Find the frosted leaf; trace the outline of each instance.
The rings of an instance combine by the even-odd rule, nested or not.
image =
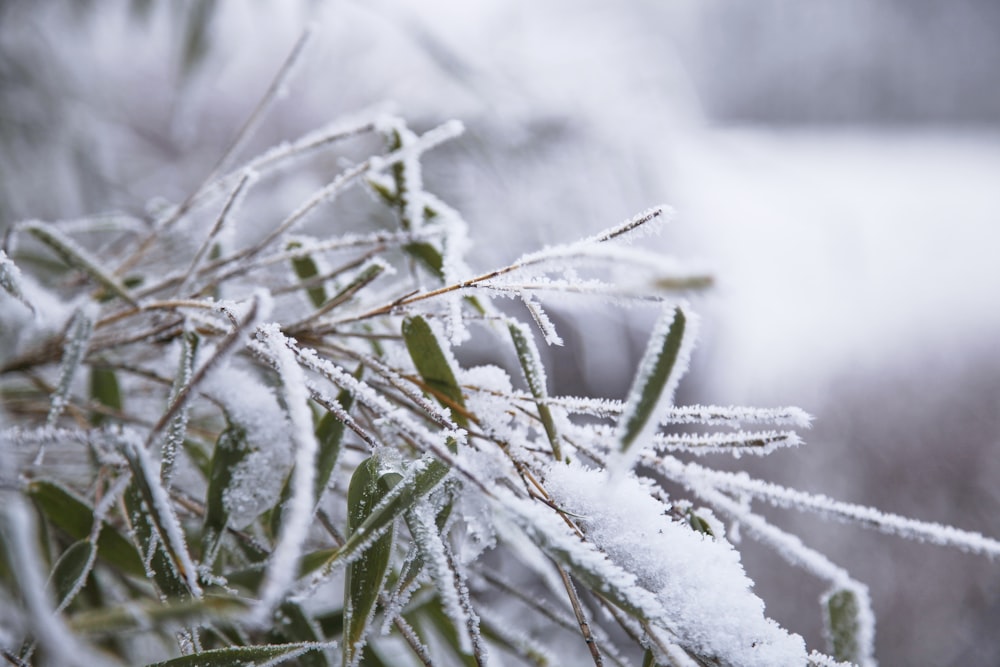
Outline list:
[[[587,537],[615,563],[635,576],[638,584],[656,595],[667,625],[686,649],[725,665],[770,667],[774,665],[802,665],[807,660],[802,638],[789,633],[764,616],[764,603],[751,592],[752,583],[743,570],[738,553],[726,542],[710,538],[668,518],[661,503],[650,496],[649,489],[632,475],[611,475],[606,471],[588,469],[578,465],[554,464],[547,470],[546,485],[556,503],[567,511],[579,516]]]
[[[149,510],[155,514],[155,524],[156,532],[169,549],[171,564],[176,558],[176,566],[181,570],[175,574],[183,579],[190,593],[198,599],[203,594],[197,578],[197,569],[189,553],[181,524],[166,489],[161,485],[159,467],[151,458],[141,441],[137,438],[126,438],[123,443],[123,450],[133,467],[133,471],[148,491],[149,497],[144,499],[152,504]]]
[[[812,494],[751,478],[744,473],[734,473],[712,470],[693,463],[685,464],[668,457],[661,458],[646,456],[644,461],[684,485],[697,489],[700,484],[732,493],[745,493],[764,500],[775,506],[804,511],[811,511],[823,516],[911,539],[957,548],[963,551],[982,554],[994,558],[1000,557],[1000,541],[978,533],[936,523],[923,521],[884,512],[871,507],[837,501],[820,494]]]
[[[72,382],[86,354],[93,328],[96,307],[92,304],[88,304],[76,311],[70,323],[59,372],[59,377],[56,388],[51,398],[52,403],[46,419],[46,425],[53,426],[67,404]]]
[[[697,326],[697,318],[688,314],[678,306],[664,312],[654,327],[618,423],[617,438],[625,455],[615,465],[615,469],[624,470],[630,468],[636,457],[640,448],[651,441],[659,423],[666,417],[673,403],[673,397],[682,376],[686,373],[694,343]]]
[[[799,446],[802,441],[796,433],[791,431],[767,431],[753,432],[740,431],[733,433],[687,434],[671,435],[658,433],[653,436],[652,448],[659,451],[680,451],[700,455],[712,453],[728,453],[738,457],[743,454],[749,454],[763,456],[781,448]]]
[[[557,332],[554,325],[551,321],[539,302],[522,290],[520,297],[542,334],[547,344],[553,346],[562,346],[564,342]]]

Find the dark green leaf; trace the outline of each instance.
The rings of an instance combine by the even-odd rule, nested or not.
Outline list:
[[[33,480],[28,484],[27,493],[51,523],[67,533],[72,538],[78,540],[86,540],[92,529],[94,521],[93,509],[83,500],[56,483],[44,480]],[[131,575],[145,578],[145,571],[139,556],[133,545],[105,520],[97,540],[98,557],[117,569]]]
[[[343,651],[345,665],[355,665],[357,651],[366,643],[365,634],[383,585],[391,554],[393,539],[393,529],[391,524],[389,529],[366,548],[360,557],[348,565],[345,582]],[[348,490],[348,531],[353,536],[363,525],[386,495],[403,477],[397,473],[379,473],[377,458],[371,457],[360,464],[353,475]]]
[[[230,423],[217,440],[213,454],[205,505],[205,513],[202,534],[202,561],[207,565],[213,564],[229,519],[229,514],[225,503],[226,493],[232,481],[233,473],[238,465],[252,452],[248,443],[246,431],[241,427]]]
[[[149,563],[149,571],[153,581],[160,592],[169,598],[183,598],[189,595],[189,590],[160,537],[155,518],[150,511],[139,483],[134,478],[126,490],[124,497],[125,506],[132,529],[132,534],[141,553],[152,554]]]
[[[451,410],[452,418],[459,426],[468,427],[468,421],[464,413],[464,398],[448,360],[430,326],[422,316],[412,316],[403,320],[402,333],[409,353],[422,379],[441,404]]]
[[[651,649],[646,649],[643,659],[642,667],[657,667],[654,654]]]
[[[95,545],[89,539],[83,539],[72,544],[59,558],[53,568],[49,582],[54,590],[57,603],[59,607],[66,606],[79,591],[84,584],[93,566],[96,555]]]
[[[437,277],[443,279],[444,275],[443,269],[444,263],[443,257],[440,251],[434,246],[427,242],[414,242],[403,246],[403,250],[412,257],[419,261]]]
[[[449,467],[436,459],[426,457],[414,465],[421,466],[413,475],[409,474],[400,480],[352,533],[341,548],[319,552],[305,556],[302,562],[302,572],[308,572],[321,566],[326,570],[332,569],[337,562],[352,555],[369,541],[372,535],[377,535],[384,531],[416,501],[431,491],[442,481],[449,471]]]
[[[651,340],[643,359],[643,364],[636,382],[643,382],[642,386],[635,386],[630,393],[630,398],[623,411],[624,427],[620,436],[621,451],[627,451],[652,416],[666,386],[679,355],[684,336],[687,319],[680,307],[673,310],[673,318],[666,336],[659,340]]]

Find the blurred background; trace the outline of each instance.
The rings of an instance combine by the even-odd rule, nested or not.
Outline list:
[[[473,268],[489,269],[535,247],[592,234],[658,202],[672,204],[677,218],[655,242],[663,252],[711,268],[717,286],[692,301],[703,317],[702,336],[681,401],[801,406],[816,417],[805,447],[759,460],[717,461],[768,480],[1000,537],[1000,18],[1000,5],[992,0],[812,0],[683,0],[610,3],[585,0],[455,2],[426,0],[153,3],[147,0],[60,3],[0,2],[0,227],[27,218],[59,220],[115,209],[140,214],[158,198],[179,202],[207,175],[259,99],[307,22],[317,21],[317,36],[289,88],[245,150],[244,157],[339,117],[375,109],[394,109],[421,130],[456,117],[468,126],[468,134],[424,159],[427,185],[464,214],[471,227]],[[1000,664],[1000,563],[786,512],[766,512],[777,524],[795,532],[871,586],[877,620],[877,654],[885,665]],[[554,391],[621,397],[647,336],[648,313],[551,305],[567,347],[551,351]],[[824,586],[747,541],[744,561],[772,617],[821,648],[818,598]],[[288,186],[286,211],[316,184]]]

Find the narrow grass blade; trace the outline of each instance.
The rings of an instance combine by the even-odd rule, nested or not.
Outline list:
[[[462,427],[468,427],[468,420],[464,413],[464,398],[448,359],[437,338],[427,321],[422,316],[412,316],[403,320],[402,333],[407,349],[422,379],[441,404],[451,410],[453,420]]]
[[[225,503],[226,493],[233,481],[232,476],[237,467],[251,452],[246,433],[242,427],[230,423],[217,440],[213,453],[205,504],[205,512],[202,533],[202,563],[210,567],[214,562],[229,520],[229,513]]]
[[[31,234],[55,252],[69,265],[86,273],[98,283],[134,307],[138,305],[134,298],[129,294],[128,290],[118,279],[101,267],[100,262],[93,256],[52,225],[38,221],[32,221],[21,224],[19,228]]]
[[[271,667],[300,657],[308,652],[323,650],[328,645],[308,642],[293,644],[244,646],[236,646],[206,651],[176,658],[167,661],[149,664],[145,667],[232,667],[236,665],[240,667]]]
[[[53,567],[49,582],[59,609],[65,608],[83,587],[93,567],[97,553],[97,547],[88,539],[83,539],[72,544],[59,558]]]
[[[92,531],[94,523],[93,508],[83,500],[59,484],[45,480],[32,480],[27,487],[27,494],[50,522],[75,540],[86,540]],[[133,545],[105,520],[102,525],[96,541],[98,557],[125,574],[144,578],[146,573],[139,555]]]
[[[383,586],[392,550],[394,533],[391,521],[389,529],[368,546],[360,557],[349,565],[346,574],[344,600],[344,633],[342,645],[345,665],[354,665],[360,656],[359,652],[366,643],[366,632]],[[386,495],[403,477],[397,473],[379,473],[377,457],[370,457],[359,465],[352,477],[348,492],[348,530],[355,535]]]
[[[536,401],[537,410],[556,459],[561,461],[562,457],[559,441],[559,436],[550,406],[546,402],[547,397],[546,376],[538,350],[530,331],[519,323],[511,322],[508,326],[519,362],[530,392]]]

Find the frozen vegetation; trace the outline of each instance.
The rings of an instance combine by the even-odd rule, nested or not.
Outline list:
[[[689,298],[712,283],[697,267],[648,251],[641,240],[675,217],[665,205],[642,211],[596,234],[537,249],[484,274],[469,270],[464,254],[475,241],[460,213],[423,187],[422,162],[445,142],[462,142],[462,124],[452,121],[418,133],[400,116],[373,113],[339,121],[247,159],[241,152],[262,114],[282,96],[311,34],[307,31],[250,121],[211,174],[184,201],[153,206],[144,218],[118,214],[60,222],[26,221],[12,226],[0,255],[5,350],[0,375],[4,409],[0,443],[0,648],[12,665],[506,665],[873,665],[876,624],[866,584],[765,517],[761,506],[770,504],[996,559],[1000,542],[990,537],[827,498],[709,466],[712,457],[762,455],[800,445],[812,418],[800,409],[677,404],[676,395],[695,349],[698,319]],[[629,391],[617,400],[551,394],[540,348],[568,344],[545,307],[566,300],[651,312],[654,320]],[[770,618],[740,560],[741,535],[760,542],[788,564],[817,578],[826,590],[813,611],[826,627],[826,644],[814,647]],[[329,157],[325,182],[273,219],[255,213],[280,186]],[[493,351],[490,363],[466,363],[462,347],[472,340]]]

